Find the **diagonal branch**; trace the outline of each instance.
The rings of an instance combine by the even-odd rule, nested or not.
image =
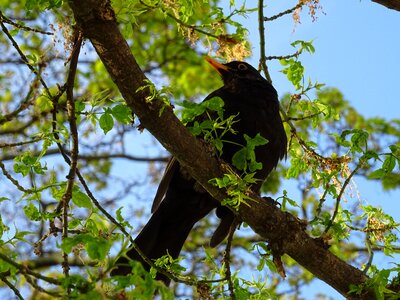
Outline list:
[[[0,275],[0,280],[4,282],[11,290],[13,290],[14,293],[17,298],[22,300],[24,299],[17,288],[10,282],[7,280],[6,276],[5,276],[1,274]]]
[[[154,135],[167,150],[171,152],[188,171],[215,199],[222,201],[226,196],[226,192],[211,185],[208,180],[221,177],[226,171],[222,162],[211,155],[203,141],[195,138],[180,122],[169,107],[165,107],[161,100],[155,99],[149,102],[150,91],[146,86],[147,79],[135,60],[127,43],[119,31],[114,13],[109,2],[105,0],[92,0],[82,1],[77,0],[69,2],[77,23],[86,38],[90,40],[114,82],[119,89],[127,104],[140,119],[142,125]],[[252,195],[254,200],[250,206],[242,205],[239,209],[239,215],[252,229],[282,253],[286,253],[316,276],[330,285],[343,295],[352,299],[374,299],[373,292],[367,290],[367,295],[359,296],[352,296],[347,294],[351,283],[356,285],[364,283],[368,278],[359,270],[341,260],[330,252],[324,244],[311,238],[304,230],[304,226],[298,219],[286,212],[283,212],[273,204],[265,201],[256,195]],[[164,113],[159,114],[162,108]]]
[[[396,0],[371,0],[374,2],[384,6],[390,9],[397,10],[395,11],[400,11],[400,1]]]
[[[72,145],[70,169],[67,178],[67,184],[65,192],[62,198],[61,204],[63,208],[62,221],[63,219],[63,231],[62,238],[65,239],[68,237],[68,220],[69,202],[72,197],[72,191],[74,184],[75,177],[77,169],[78,151],[78,135],[76,123],[75,108],[73,93],[76,72],[80,50],[83,38],[82,34],[79,30],[74,33],[74,46],[71,55],[71,60],[67,80],[66,88],[67,104],[68,120],[70,125]],[[68,253],[63,252],[63,261],[62,265],[65,276],[69,278],[69,271],[70,269],[68,261]],[[70,295],[70,289],[68,286],[67,291],[67,295]]]

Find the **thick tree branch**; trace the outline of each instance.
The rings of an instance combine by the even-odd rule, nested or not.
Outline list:
[[[76,0],[70,2],[75,18],[85,37],[90,40],[125,100],[134,113],[140,118],[141,124],[155,136],[167,150],[171,152],[196,180],[216,199],[220,201],[226,198],[226,192],[209,184],[210,179],[222,176],[226,171],[223,164],[210,154],[205,144],[190,134],[168,107],[161,115],[159,113],[164,104],[155,98],[152,102],[145,101],[149,94],[148,88],[138,90],[145,85],[147,79],[139,67],[127,43],[123,38],[118,29],[114,14],[109,2],[102,0],[94,0],[82,1]],[[276,250],[280,253],[286,253],[316,276],[329,284],[344,296],[354,299],[374,299],[374,294],[370,294],[358,297],[353,297],[347,294],[350,284],[361,284],[368,279],[361,271],[346,263],[335,256],[320,242],[309,237],[304,230],[304,226],[299,220],[288,213],[283,212],[274,205],[254,195],[254,199],[250,206],[244,205],[240,206],[239,215],[247,224]]]
[[[390,9],[391,9],[395,10],[400,11],[400,1],[398,0],[371,0],[374,2],[382,5]]]

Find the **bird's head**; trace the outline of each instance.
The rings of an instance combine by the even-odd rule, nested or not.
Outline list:
[[[207,62],[211,64],[212,67],[216,69],[219,74],[220,74],[225,86],[233,86],[239,83],[245,83],[249,81],[258,82],[263,82],[263,83],[267,82],[254,67],[245,62],[239,61],[234,61],[224,64],[218,62],[208,57],[206,57]]]

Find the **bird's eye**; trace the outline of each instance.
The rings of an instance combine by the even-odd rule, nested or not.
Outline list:
[[[244,64],[242,63],[238,65],[238,69],[241,70],[247,70],[247,66]]]

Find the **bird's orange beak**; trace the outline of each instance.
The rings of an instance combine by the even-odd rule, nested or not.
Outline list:
[[[222,72],[225,71],[229,71],[229,67],[225,66],[225,65],[218,62],[214,60],[207,56],[206,55],[205,60],[222,75]]]

